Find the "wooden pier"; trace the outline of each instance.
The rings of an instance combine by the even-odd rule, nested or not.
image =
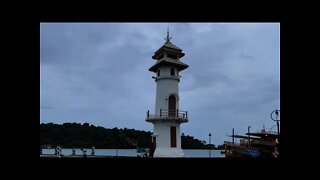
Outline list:
[[[108,158],[142,158],[142,157],[126,156],[112,156],[98,155],[92,156],[88,155],[85,157],[82,155],[64,155],[60,156],[56,155],[48,154],[46,155],[40,155],[40,158],[47,159],[47,158],[58,159],[72,159],[76,158],[77,160],[77,158],[84,159],[91,159]]]

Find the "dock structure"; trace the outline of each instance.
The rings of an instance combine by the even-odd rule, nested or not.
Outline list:
[[[82,155],[65,155],[59,156],[50,154],[46,154],[44,155],[40,155],[40,158],[47,159],[62,159],[60,158],[67,159],[86,159],[84,158],[91,159],[108,158],[139,158],[139,157],[123,156],[114,156],[100,155],[90,156],[90,155],[85,157]]]

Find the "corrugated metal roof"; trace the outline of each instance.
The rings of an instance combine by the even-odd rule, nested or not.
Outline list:
[[[160,55],[163,51],[168,52],[172,52],[178,54],[179,59],[180,58],[184,56],[186,54],[182,53],[182,49],[181,49],[170,42],[167,42],[157,50],[152,57],[154,59],[156,59],[158,55]]]
[[[175,49],[179,50],[183,50],[170,42],[166,42],[163,46]]]
[[[183,70],[189,67],[187,64],[183,63],[180,61],[167,58],[165,59],[159,60],[158,62],[151,67],[150,66],[149,71],[151,71],[155,72],[159,66],[164,65],[172,65],[178,67],[178,69]]]

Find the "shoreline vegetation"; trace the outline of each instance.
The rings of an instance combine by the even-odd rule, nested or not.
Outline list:
[[[94,147],[98,149],[128,149],[145,148],[149,148],[151,140],[151,132],[126,128],[120,129],[116,127],[111,129],[93,125],[88,123],[63,123],[62,125],[58,124],[50,123],[40,123],[40,147],[47,148],[54,148],[57,146],[64,148],[89,148]],[[181,134],[181,143],[182,149],[209,149],[209,145],[204,141],[195,138],[192,136]],[[210,149],[223,149],[222,144],[215,148],[215,145],[211,144]]]

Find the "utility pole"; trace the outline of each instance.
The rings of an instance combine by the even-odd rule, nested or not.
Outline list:
[[[271,119],[277,123],[277,132],[279,136],[280,134],[279,123],[280,119],[278,119],[279,113],[280,115],[280,110],[277,110],[277,109],[271,112]],[[275,113],[275,117],[274,119],[274,115]]]
[[[232,142],[234,146],[234,129],[233,127],[232,134]]]
[[[248,140],[248,146],[250,143],[250,130],[251,126],[248,126],[248,137],[249,135]]]
[[[211,158],[211,133],[209,133],[209,158]]]

